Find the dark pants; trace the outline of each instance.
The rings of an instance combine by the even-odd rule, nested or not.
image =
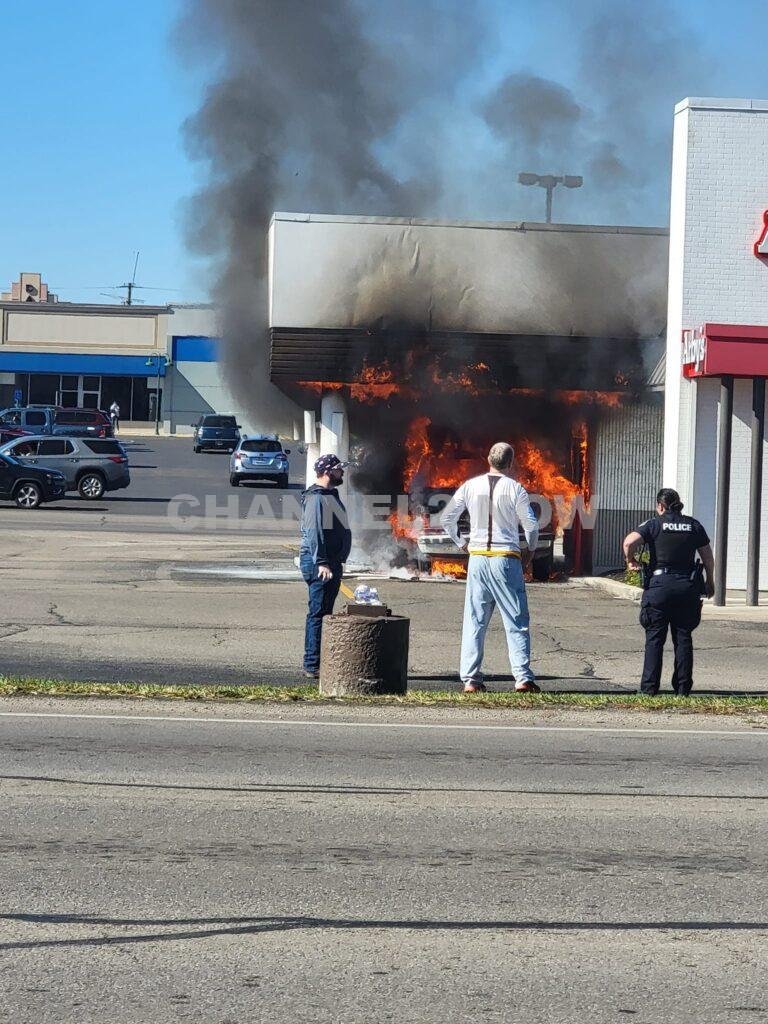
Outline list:
[[[342,579],[342,564],[330,566],[333,576],[328,582],[318,578],[318,566],[308,557],[300,556],[300,571],[309,588],[305,634],[304,671],[315,673],[319,671],[322,624],[323,617],[332,613],[334,604],[339,591]]]
[[[692,632],[700,623],[702,602],[698,586],[686,576],[676,576],[667,574],[652,578],[649,588],[643,594],[640,615],[640,622],[646,633],[644,664],[640,687],[642,694],[653,695],[659,692],[664,646],[669,626],[674,647],[675,665],[671,688],[679,695],[687,695],[693,687],[693,655]]]

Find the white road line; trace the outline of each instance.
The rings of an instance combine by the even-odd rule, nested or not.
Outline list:
[[[652,735],[750,737],[764,739],[768,738],[768,730],[722,730],[606,727],[600,726],[499,725],[434,723],[410,723],[357,721],[295,720],[146,715],[24,712],[0,712],[0,718],[62,719],[143,722],[171,722],[175,723],[241,725],[323,728],[376,728],[381,729],[540,732],[608,733],[632,735]]]

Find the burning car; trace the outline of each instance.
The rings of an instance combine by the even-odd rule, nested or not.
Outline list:
[[[445,530],[439,527],[427,527],[417,540],[418,551],[423,558],[424,568],[431,572],[436,572],[461,578],[466,577],[468,558],[467,552],[458,548]],[[532,576],[535,581],[544,582],[552,576],[554,568],[554,549],[555,533],[550,524],[540,529],[539,536],[531,567]],[[525,552],[528,548],[524,534],[521,528],[520,533],[520,549]],[[468,536],[468,530],[460,519],[460,528],[461,536]],[[540,507],[535,501],[531,504],[540,519]]]

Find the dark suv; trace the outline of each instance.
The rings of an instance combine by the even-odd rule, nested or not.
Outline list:
[[[19,508],[34,509],[43,503],[58,500],[65,496],[65,479],[63,474],[55,470],[43,469],[23,465],[12,457],[0,454],[0,500],[13,500]]]
[[[236,417],[231,415],[206,414],[200,417],[197,424],[193,424],[194,431],[193,440],[193,448],[195,453],[199,453],[205,450],[225,450],[231,453],[236,448],[240,439],[240,426],[236,421]]]

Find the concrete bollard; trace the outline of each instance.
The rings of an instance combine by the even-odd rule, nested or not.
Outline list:
[[[409,637],[410,619],[400,616],[380,616],[341,614],[328,616],[323,619],[319,685],[320,692],[328,696],[402,694],[407,692]]]

